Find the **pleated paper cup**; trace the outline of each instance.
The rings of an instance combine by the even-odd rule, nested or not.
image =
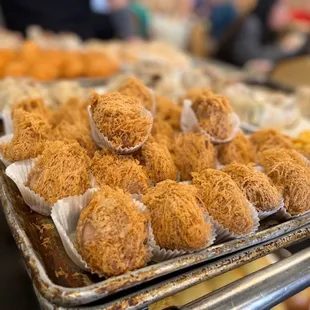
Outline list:
[[[258,216],[260,220],[262,220],[274,214],[279,212],[280,210],[284,208],[284,201],[282,197],[281,200],[280,205],[276,209],[268,211],[261,211],[257,210]]]
[[[233,239],[238,239],[242,238],[247,237],[253,234],[258,230],[259,224],[259,219],[258,214],[256,210],[253,205],[249,202],[248,201],[248,206],[250,209],[251,217],[253,221],[254,224],[252,229],[250,233],[244,234],[237,234],[233,233],[228,229],[226,228],[216,220],[212,217],[211,218],[215,227],[216,231],[216,243],[218,243]]]
[[[0,144],[5,144],[11,142],[13,138],[13,134],[9,134],[2,136],[0,139]],[[12,164],[11,162],[5,159],[1,153],[0,154],[0,158],[3,163],[5,166],[6,167],[7,167]]]
[[[19,161],[12,164],[6,168],[6,175],[11,178],[18,188],[26,204],[34,211],[42,215],[49,216],[51,212],[52,204],[44,199],[44,198],[37,194],[29,188],[24,185],[28,178],[28,176],[35,163],[35,159],[28,159],[30,160]]]
[[[310,210],[308,210],[299,214],[295,215],[290,214],[286,208],[284,202],[282,206],[274,215],[275,217],[282,220],[288,220],[292,219],[297,218],[310,212]]]
[[[133,147],[129,148],[117,147],[112,144],[114,143],[110,141],[107,137],[102,134],[96,126],[93,120],[92,115],[91,106],[88,106],[88,112],[91,128],[91,130],[92,136],[96,144],[101,148],[107,148],[113,152],[124,155],[133,153],[134,152],[141,148],[143,145],[148,139],[151,133],[152,128],[151,124],[148,130],[147,134],[143,140],[142,141],[142,142]],[[153,122],[153,117],[151,113],[151,112],[144,108],[143,108],[142,112],[142,116],[147,116],[150,120],[152,124]]]
[[[226,143],[230,141],[235,137],[239,130],[240,122],[239,118],[236,113],[231,113],[229,116],[229,120],[232,127],[232,130],[230,135],[225,139],[219,139],[215,137],[212,136],[199,125],[199,122],[191,106],[192,106],[192,102],[189,100],[184,100],[183,105],[183,107],[181,115],[181,128],[183,132],[200,132],[204,134],[204,136],[212,142],[216,144]]]
[[[90,272],[96,274],[87,264],[77,250],[75,246],[78,221],[79,221],[80,215],[83,209],[88,206],[88,205],[92,199],[96,189],[91,189],[81,196],[70,197],[60,200],[53,206],[51,214],[52,219],[61,238],[64,247],[66,252],[72,261],[78,266],[82,269]],[[150,262],[152,255],[152,250],[150,244],[152,244],[154,239],[149,222],[148,229],[148,236],[149,258]],[[140,202],[133,199],[134,203],[136,205],[138,212],[147,212],[145,205]],[[103,274],[99,274],[100,278],[104,276]]]
[[[216,238],[216,229],[212,220],[207,213],[204,213],[205,222],[210,224],[211,226],[211,230],[207,243],[201,248],[197,250],[190,250],[192,251],[184,250],[173,250],[162,248],[156,243],[155,239],[153,239],[151,244],[153,255],[152,261],[156,262],[160,262],[164,261],[180,256],[188,254],[191,254],[202,250],[210,246],[215,242]]]

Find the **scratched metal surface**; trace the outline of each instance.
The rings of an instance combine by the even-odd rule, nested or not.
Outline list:
[[[287,233],[297,231],[293,235],[298,237],[298,229],[310,223],[310,214],[300,217],[261,231],[246,239],[234,240],[214,246],[196,253],[176,258],[172,260],[152,265],[124,275],[107,279],[100,279],[79,269],[68,257],[65,252],[57,232],[50,218],[44,217],[31,211],[24,203],[14,183],[4,174],[4,167],[1,163],[0,170],[0,197],[8,223],[25,260],[26,265],[34,284],[40,293],[47,301],[60,306],[80,306],[114,294],[141,284],[147,287],[146,282],[205,262],[280,237]],[[279,248],[285,246],[280,242],[274,242]]]

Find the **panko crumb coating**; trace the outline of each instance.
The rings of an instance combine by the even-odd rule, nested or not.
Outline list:
[[[99,186],[108,185],[113,188],[118,187],[122,189],[126,192],[133,194],[144,194],[148,187],[148,178],[142,166],[140,166],[138,160],[136,160],[131,156],[118,155],[111,153],[103,151],[98,151],[92,159],[91,164],[91,170],[94,176],[96,181]]]
[[[191,180],[192,176],[191,175],[192,172],[200,172],[206,169],[211,168],[215,168],[215,150],[211,142],[204,137],[204,135],[196,133],[183,133],[176,137],[173,153],[174,153],[175,162],[177,167],[180,172],[182,180]]]
[[[179,105],[173,103],[172,101],[165,97],[161,96],[157,96],[156,99],[157,104],[156,107],[156,117],[157,117],[162,120],[168,122],[174,130],[179,131],[180,129],[180,121],[182,109]]]
[[[132,77],[128,78],[119,86],[118,91],[118,92],[123,95],[133,97],[141,104],[147,109],[151,111],[153,108],[153,100],[154,100],[152,92],[139,80],[137,78]]]
[[[244,164],[248,164],[255,161],[255,155],[254,148],[252,144],[248,138],[240,131],[239,131],[234,139],[231,141],[217,146],[217,157],[219,161],[222,165],[226,165],[235,162]]]
[[[271,129],[261,129],[251,135],[250,140],[252,143],[254,147],[256,153],[258,153],[268,149],[275,148],[293,149],[294,147],[292,142],[290,138],[287,136],[275,130]]]
[[[111,143],[115,147],[130,148],[142,143],[148,135],[152,125],[152,121],[149,117],[142,115],[143,111],[143,107],[138,104],[130,104],[129,101],[135,100],[131,97],[124,96],[118,93],[111,93],[102,95],[93,94],[92,98],[90,102],[91,106],[93,120],[97,128]]]
[[[238,235],[242,235],[250,233],[254,229],[254,224],[248,203],[243,193],[229,175],[221,171],[211,169],[207,169],[200,173],[193,173],[193,179],[192,184],[197,188],[206,210],[216,221],[231,232]]]
[[[211,225],[205,221],[201,202],[197,197],[197,190],[191,185],[183,184],[168,180],[159,183],[154,187],[149,189],[143,197],[143,203],[147,206],[150,211],[152,227],[156,243],[162,248],[173,250],[197,250],[203,247],[209,241],[211,230]]]
[[[178,171],[174,163],[173,158],[167,147],[159,144],[155,142],[151,142],[147,141],[143,146],[141,151],[142,155],[140,162],[145,168],[147,172],[149,178],[153,184],[169,179],[176,180]]]
[[[238,163],[232,163],[224,168],[222,171],[230,175],[233,181],[237,184],[249,201],[257,210],[262,212],[267,211],[271,211],[275,210],[279,208],[281,204],[281,194],[279,190],[274,186],[269,178],[263,173],[254,168],[252,165],[246,165]]]
[[[34,167],[31,170],[25,185],[49,202],[54,203],[61,199],[69,196],[82,195],[90,188],[90,180],[88,170],[90,166],[90,160],[85,151],[76,141],[56,141],[46,143],[43,153],[36,159]]]
[[[77,227],[77,248],[90,269],[100,275],[108,276],[116,276],[145,266],[149,258],[149,250],[147,245],[148,235],[148,213],[143,213],[138,211],[129,194],[125,194],[121,189],[113,189],[107,186],[103,186],[100,190],[95,193],[93,198],[88,206],[82,210]]]
[[[37,157],[38,155],[42,153],[46,142],[47,142],[50,137],[51,133],[51,127],[47,121],[46,118],[38,114],[25,111],[21,109],[14,110],[13,122],[14,132],[13,138],[11,142],[0,145],[0,151],[5,159],[11,162],[19,161]]]
[[[215,94],[211,90],[205,91],[192,102],[192,108],[198,120],[200,127],[204,130],[210,135],[215,138],[223,140],[228,138],[231,134],[233,129],[230,119],[231,115],[233,111],[229,103],[228,99],[224,96]]]
[[[279,189],[282,193],[284,201],[284,205],[289,214],[293,215],[297,215],[307,211],[310,209],[310,190],[309,192],[310,184],[310,175],[309,168],[300,165],[293,161],[283,160],[265,170],[265,173],[270,177],[273,182]]]
[[[72,124],[65,120],[64,120],[56,126],[53,131],[53,140],[72,140],[77,141],[80,145],[82,147],[86,150],[89,157],[92,158],[94,154],[98,149],[97,145],[93,140],[91,134],[90,128],[89,128],[82,123],[78,122]]]

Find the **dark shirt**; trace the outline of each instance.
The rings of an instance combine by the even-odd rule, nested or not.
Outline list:
[[[92,37],[94,33],[91,21],[91,14],[89,0],[1,0],[1,5],[6,25],[9,29],[25,33],[26,28],[30,25],[39,25],[44,29],[57,32],[62,31],[68,31],[76,33],[82,38],[84,39]]]

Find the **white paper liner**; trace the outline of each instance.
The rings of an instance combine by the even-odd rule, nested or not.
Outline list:
[[[204,215],[205,221],[211,225],[211,230],[209,239],[206,245],[204,245],[201,249],[189,251],[183,250],[173,250],[162,248],[156,243],[155,239],[152,240],[151,246],[153,250],[153,256],[152,261],[157,262],[159,262],[171,259],[182,255],[194,253],[202,250],[212,245],[214,242],[216,238],[216,230],[214,224],[212,220],[207,213],[204,213]]]
[[[251,215],[251,217],[253,221],[253,228],[250,233],[246,234],[235,234],[230,231],[212,217],[211,217],[213,222],[216,229],[216,243],[222,242],[225,241],[232,239],[236,239],[243,238],[249,236],[253,234],[258,230],[259,224],[259,219],[258,214],[256,210],[252,204],[248,202],[248,205],[250,209]]]
[[[3,110],[2,113],[2,118],[3,122],[4,132],[6,135],[14,133],[13,132],[13,123],[11,113],[11,107],[6,106]]]
[[[0,139],[0,144],[2,144],[9,143],[13,138],[13,134],[9,134],[2,136]],[[12,164],[11,162],[3,158],[2,153],[0,153],[0,158],[3,163],[5,166],[6,167],[7,167]]]
[[[42,197],[38,194],[37,194],[29,188],[24,185],[28,178],[28,176],[35,163],[35,159],[29,159],[27,160],[15,162],[6,168],[6,175],[12,179],[18,188],[26,204],[34,211],[40,214],[46,216],[50,216],[53,204],[47,201]]]
[[[155,116],[157,108],[157,101],[156,96],[153,90],[149,88],[150,93],[152,98],[152,107],[150,111],[151,112],[153,116]]]
[[[152,129],[152,124],[150,127],[147,133],[147,134],[141,143],[133,147],[129,148],[115,147],[112,142],[108,140],[108,138],[101,133],[100,132],[97,128],[92,118],[91,106],[88,106],[88,112],[91,128],[92,137],[97,145],[102,148],[107,148],[110,150],[119,154],[130,154],[136,151],[142,147],[149,137]],[[147,116],[151,121],[153,124],[153,117],[150,111],[149,111],[144,108],[143,107],[142,114],[143,116]]]
[[[91,200],[96,189],[91,189],[81,196],[70,197],[60,200],[54,205],[52,209],[51,216],[59,234],[66,252],[72,261],[78,266],[82,269],[88,271],[92,273],[97,274],[91,270],[78,252],[74,245],[76,234],[76,230],[81,211],[89,204]],[[133,199],[138,211],[143,212],[147,211],[146,206],[140,202]],[[148,245],[152,244],[154,239],[149,222],[148,233]],[[152,250],[149,246],[149,261],[152,257]],[[100,278],[105,275],[99,274]]]
[[[261,211],[257,210],[258,216],[260,220],[262,220],[278,212],[283,208],[284,208],[284,201],[282,197],[281,200],[280,204],[278,208],[270,211]]]
[[[302,213],[296,215],[292,215],[287,211],[285,207],[284,202],[281,208],[275,213],[275,217],[280,219],[287,220],[299,217],[306,214],[310,212],[310,210],[308,210]]]
[[[29,188],[23,184],[27,181],[30,170],[32,169],[35,163],[35,159],[27,159],[29,160],[19,161],[14,163],[7,167],[6,172],[7,176],[11,178],[17,186],[26,204],[34,211],[42,215],[49,216],[51,212],[52,204],[46,201],[44,198],[37,194]]]
[[[183,107],[181,115],[181,128],[183,132],[188,132],[197,131],[197,130],[204,134],[206,138],[210,139],[211,142],[218,144],[222,143],[226,143],[232,140],[236,135],[239,130],[240,122],[239,118],[236,113],[231,113],[230,116],[230,120],[232,127],[232,131],[230,135],[230,136],[225,139],[218,139],[212,136],[200,127],[198,120],[194,112],[191,107],[192,103],[190,100],[186,99],[183,103]]]

